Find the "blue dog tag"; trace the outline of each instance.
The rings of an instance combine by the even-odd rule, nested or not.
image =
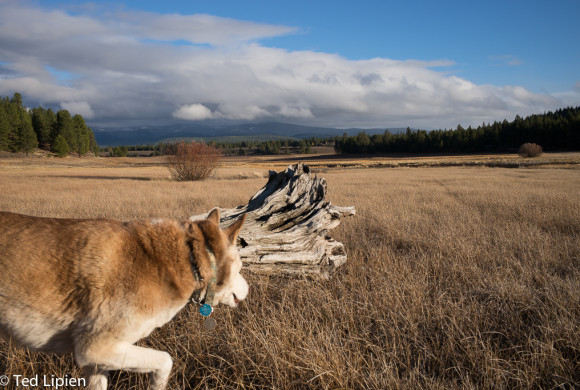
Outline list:
[[[213,309],[209,304],[205,304],[201,306],[199,310],[200,314],[206,317],[210,315],[212,313]]]

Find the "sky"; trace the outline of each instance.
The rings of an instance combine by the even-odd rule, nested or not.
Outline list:
[[[0,0],[0,97],[20,92],[26,105],[65,109],[83,115],[90,125],[115,127],[165,124],[175,122],[204,123],[272,121],[343,128],[386,128],[407,127],[427,129],[464,127],[580,105],[580,1],[491,0],[483,2],[434,0],[408,1],[367,0],[351,1],[308,1],[199,0],[167,1],[129,0],[115,2],[62,0]]]

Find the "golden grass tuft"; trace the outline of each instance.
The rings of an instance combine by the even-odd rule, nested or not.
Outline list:
[[[331,234],[346,245],[350,258],[330,281],[312,281],[248,275],[252,292],[238,310],[222,308],[214,313],[219,326],[212,332],[205,331],[193,307],[187,308],[141,343],[170,353],[175,361],[169,389],[186,389],[423,388],[572,388],[580,385],[580,169],[550,168],[539,169],[455,168],[418,168],[334,170],[324,172],[333,204],[357,206],[357,216],[345,219]],[[64,217],[111,217],[123,219],[162,217],[181,218],[207,211],[217,205],[228,208],[243,204],[266,182],[263,178],[219,180],[191,183],[173,183],[150,167],[124,167],[99,170],[93,177],[88,169],[70,174],[63,167],[0,171],[0,209],[38,215]],[[39,374],[80,376],[71,356],[63,357],[34,353],[0,343],[0,373],[29,375]],[[121,372],[112,374],[110,383],[117,389],[145,388],[146,376]]]

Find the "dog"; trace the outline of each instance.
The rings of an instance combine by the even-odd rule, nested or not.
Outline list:
[[[61,219],[34,217],[0,211],[0,337],[19,345],[40,351],[56,353],[73,353],[76,362],[83,370],[87,387],[92,390],[107,389],[108,370],[123,370],[151,374],[151,389],[159,390],[166,387],[173,363],[169,353],[133,345],[169,321],[194,297],[201,299],[207,309],[221,303],[234,308],[247,296],[250,287],[240,273],[242,264],[236,245],[237,236],[245,220],[245,214],[224,230],[219,227],[219,211],[216,207],[203,221],[158,220],[125,222],[109,219]]]

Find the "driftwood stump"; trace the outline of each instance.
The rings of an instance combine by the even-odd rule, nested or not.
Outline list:
[[[226,226],[232,223],[243,213],[247,213],[246,220],[238,238],[239,252],[246,268],[253,272],[278,274],[303,275],[328,278],[334,270],[346,261],[347,255],[343,244],[336,241],[327,235],[328,231],[339,225],[341,216],[355,215],[355,207],[336,207],[326,200],[326,179],[312,176],[307,165],[299,164],[290,166],[282,172],[270,171],[268,183],[252,197],[247,205],[231,209],[220,209],[220,224]],[[203,218],[208,214],[191,216],[192,221]]]

